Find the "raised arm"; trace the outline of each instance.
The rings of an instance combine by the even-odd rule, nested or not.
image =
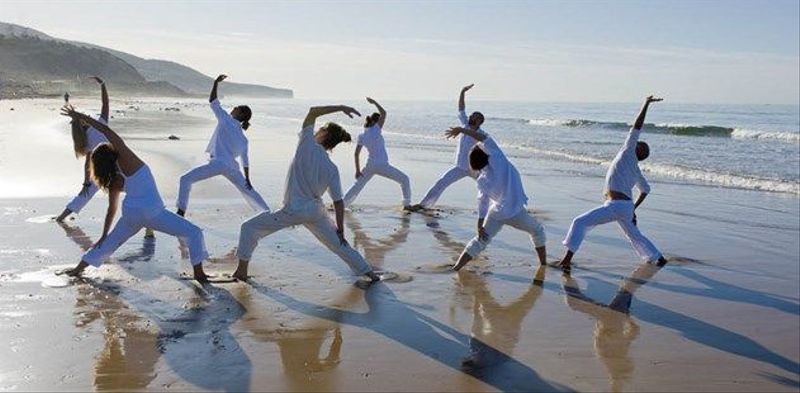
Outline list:
[[[639,131],[643,127],[648,108],[650,103],[654,102],[658,102],[663,100],[663,98],[657,98],[651,95],[646,97],[644,102],[638,115],[635,121],[633,128]]]
[[[448,139],[456,137],[462,133],[466,134],[478,141],[482,142],[488,138],[484,133],[482,133],[477,130],[472,129],[468,127],[453,127],[446,131],[445,130],[445,135]]]
[[[309,126],[313,126],[317,118],[326,115],[339,112],[343,113],[351,118],[355,115],[360,117],[361,115],[358,111],[351,107],[343,105],[336,105],[332,106],[325,106],[311,107],[308,113],[303,122],[302,127],[305,128]]]
[[[72,118],[73,120],[80,121],[87,125],[96,129],[103,134],[117,151],[119,155],[120,168],[127,174],[131,174],[140,167],[143,163],[127,146],[121,137],[107,125],[91,117],[76,111],[71,105],[65,105],[61,111],[62,115]]]
[[[380,117],[378,124],[379,124],[380,128],[383,128],[385,121],[387,113],[383,107],[376,101],[373,99],[369,97],[365,98],[369,104],[375,105],[378,110]]]
[[[90,77],[100,84],[101,88],[101,103],[102,101],[101,117],[107,122],[109,119],[110,107],[108,94],[105,83],[102,79],[96,76]]]
[[[465,93],[469,90],[474,86],[474,84],[470,84],[462,88],[462,89],[459,96],[458,108],[460,112],[465,110]]]
[[[209,102],[212,102],[217,99],[217,96],[218,84],[227,78],[227,75],[221,74],[214,80],[213,84],[212,89],[210,93],[209,100]]]

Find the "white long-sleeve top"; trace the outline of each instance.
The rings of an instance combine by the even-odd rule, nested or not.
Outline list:
[[[462,133],[459,139],[458,148],[456,152],[454,163],[455,163],[456,167],[469,171],[471,170],[469,163],[469,154],[472,149],[478,142],[477,140],[470,136]],[[463,127],[469,127],[468,122],[468,118],[464,110],[460,110],[458,116],[459,121]],[[487,134],[479,128],[477,132],[484,134]]]
[[[479,146],[489,155],[488,165],[482,169],[477,181],[479,206],[478,207],[479,218],[491,218],[499,220],[511,218],[526,206],[528,199],[523,187],[520,175],[515,167],[508,159],[496,143],[491,137],[487,137]]]
[[[108,141],[104,134],[95,128],[90,126],[86,129],[87,138],[87,142],[86,147],[84,151],[87,155],[91,153],[97,146]],[[108,124],[107,120],[100,115],[94,117],[97,121],[105,125]]]
[[[211,108],[217,119],[218,123],[206,149],[212,159],[219,160],[236,168],[235,160],[238,156],[243,167],[249,167],[248,148],[248,140],[244,133],[240,122],[223,109],[218,99],[216,99],[210,103]]]
[[[313,204],[321,203],[321,197],[327,191],[334,202],[342,199],[342,194],[340,178],[338,169],[322,146],[316,142],[313,135],[314,131],[313,124],[302,129],[299,135],[299,139],[295,154],[287,175],[284,197],[284,207],[301,209]]]
[[[365,147],[369,153],[367,164],[385,164],[389,161],[387,152],[385,146],[385,142],[380,125],[376,124],[364,129],[362,133],[357,136],[357,144]]]
[[[649,183],[640,170],[636,153],[636,146],[641,133],[641,129],[632,128],[629,133],[620,151],[619,151],[610,165],[606,175],[606,179],[605,192],[612,191],[622,193],[632,199],[632,190],[635,185],[641,193],[650,193],[650,188]]]

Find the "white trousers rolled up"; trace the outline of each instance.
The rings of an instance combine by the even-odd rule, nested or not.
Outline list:
[[[498,220],[489,216],[484,223],[484,230],[488,235],[486,240],[483,240],[477,235],[468,243],[464,251],[474,259],[483,251],[502,228],[503,226],[508,225],[520,230],[528,233],[535,249],[546,245],[546,236],[543,225],[531,214],[527,210],[523,208],[515,215],[508,219]]]
[[[373,164],[375,163],[368,163],[362,172],[362,176],[358,178],[351,188],[347,192],[343,200],[345,206],[351,205],[358,195],[373,176],[378,175],[394,181],[400,184],[403,196],[402,205],[406,206],[410,205],[411,199],[411,194],[410,181],[407,175],[395,167],[387,163]]]
[[[434,206],[443,192],[452,184],[465,177],[477,178],[478,172],[471,171],[457,167],[453,167],[446,172],[442,176],[428,191],[420,203],[424,208],[430,208]]]
[[[249,261],[260,239],[289,226],[302,225],[308,229],[320,242],[346,262],[355,275],[363,275],[373,269],[358,252],[349,245],[342,245],[336,232],[336,227],[327,214],[322,204],[314,204],[305,209],[290,209],[284,208],[274,212],[267,212],[261,213],[249,219],[242,224],[237,252],[237,257],[242,260]]]
[[[200,264],[208,257],[204,241],[204,237],[201,229],[184,218],[166,209],[145,211],[138,209],[123,210],[123,214],[102,243],[85,253],[82,260],[95,267],[99,266],[130,238],[143,228],[149,228],[178,237],[182,242],[188,246],[190,259],[193,266]]]
[[[74,213],[79,213],[93,197],[99,189],[97,185],[92,181],[90,181],[87,192],[83,195],[79,194],[74,197],[65,207]]]
[[[640,257],[648,261],[658,260],[662,255],[654,245],[644,236],[633,222],[634,210],[634,203],[629,200],[608,200],[601,206],[585,213],[575,218],[572,223],[563,244],[573,253],[577,252],[587,233],[596,226],[614,221],[618,223],[624,234]]]
[[[179,184],[179,190],[176,205],[179,210],[187,211],[190,192],[193,184],[212,177],[221,175],[227,178],[239,191],[250,206],[256,211],[270,211],[266,202],[254,188],[247,188],[246,179],[237,167],[219,160],[212,159],[208,163],[194,168],[181,176]]]

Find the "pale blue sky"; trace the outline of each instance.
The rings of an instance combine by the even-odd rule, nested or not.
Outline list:
[[[643,93],[656,92],[679,102],[728,103],[798,103],[800,92],[800,1],[535,1],[489,2],[470,1],[280,2],[15,2],[3,1],[1,20],[36,28],[54,36],[100,44],[142,56],[175,60],[210,74],[228,72],[233,80],[294,88],[298,97],[347,98],[370,94],[383,98],[408,99],[450,99],[462,84],[476,82],[475,99],[551,101],[636,101]]]

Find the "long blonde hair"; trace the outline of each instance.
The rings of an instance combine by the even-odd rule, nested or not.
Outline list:
[[[86,149],[88,145],[88,136],[87,129],[81,122],[77,120],[73,120],[71,123],[71,132],[73,143],[73,147],[76,158],[82,157],[86,155]]]

